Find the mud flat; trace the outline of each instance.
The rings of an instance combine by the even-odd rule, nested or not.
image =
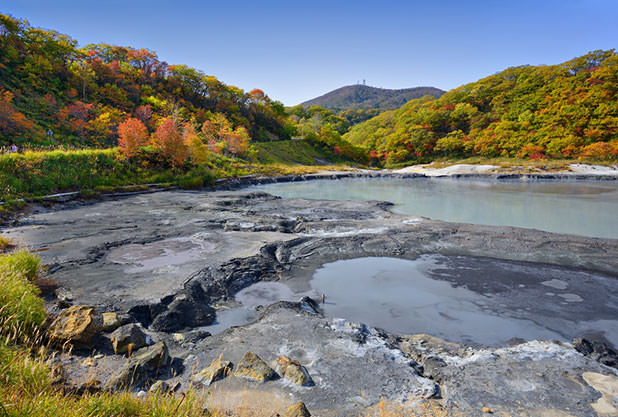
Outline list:
[[[479,415],[486,406],[498,415],[594,416],[618,413],[614,401],[597,402],[612,397],[607,385],[618,384],[618,374],[607,357],[604,364],[580,353],[567,339],[583,330],[609,331],[618,310],[618,240],[557,234],[522,228],[451,223],[393,213],[390,203],[371,201],[326,201],[278,198],[262,192],[236,191],[198,192],[171,191],[126,197],[28,214],[2,233],[39,253],[48,267],[50,277],[72,291],[72,303],[94,305],[101,311],[116,311],[124,321],[140,323],[153,341],[165,340],[174,359],[174,372],[158,376],[186,391],[194,374],[219,357],[237,366],[247,351],[252,351],[275,369],[275,358],[285,355],[302,364],[314,382],[304,387],[292,383],[281,373],[261,384],[233,374],[217,382],[214,401],[247,391],[283,403],[304,402],[314,415],[356,415],[383,399],[412,409],[427,400],[455,415]],[[417,328],[426,335],[410,335],[332,316],[327,305],[319,305],[309,299],[278,302],[256,309],[254,321],[208,336],[199,330],[216,322],[219,313],[242,306],[235,296],[255,283],[284,283],[294,295],[309,290],[315,271],[332,262],[379,256],[416,262],[426,256],[475,260],[479,263],[506,262],[521,267],[505,279],[499,274],[443,274],[432,279],[492,299],[495,307],[513,313],[519,296],[524,317],[557,330],[573,324],[572,331],[555,331],[558,340],[515,340],[490,346],[483,341],[456,343],[431,336],[434,323],[420,321]],[[88,373],[99,379],[103,387],[123,361],[108,351],[103,343],[95,348],[105,353]],[[74,384],[84,383],[79,361],[63,361]],[[598,323],[598,327],[581,325],[580,320]],[[55,300],[50,299],[50,311],[58,312]],[[577,280],[588,280],[596,291]],[[573,307],[578,313],[562,314]],[[548,272],[559,274],[541,279]]]

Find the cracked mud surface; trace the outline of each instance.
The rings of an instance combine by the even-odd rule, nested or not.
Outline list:
[[[449,223],[390,213],[388,202],[282,200],[264,193],[236,191],[202,192],[175,191],[134,196],[29,215],[2,233],[39,254],[50,269],[50,277],[72,290],[76,303],[124,313],[148,327],[153,339],[167,341],[172,354],[184,362],[176,379],[185,390],[191,375],[220,355],[235,363],[248,349],[256,352],[267,362],[284,353],[304,364],[316,382],[314,387],[293,387],[281,379],[258,385],[232,377],[221,382],[217,389],[231,392],[248,388],[265,390],[285,402],[304,401],[316,415],[352,415],[380,400],[405,401],[410,407],[427,397],[442,397],[444,406],[466,415],[478,415],[484,405],[499,414],[594,416],[596,412],[592,405],[603,396],[582,378],[584,372],[599,374],[618,384],[618,372],[578,353],[569,343],[536,341],[499,348],[466,347],[427,336],[398,335],[325,316],[301,303],[279,303],[263,309],[255,322],[190,342],[176,343],[170,333],[187,331],[211,323],[215,307],[238,305],[232,296],[253,283],[267,281],[295,282],[310,279],[315,269],[328,262],[364,257],[385,256],[414,260],[425,254],[480,257],[527,263],[527,268],[565,268],[570,271],[601,274],[607,279],[605,294],[617,294],[618,283],[611,284],[618,273],[618,241],[553,234],[534,230]],[[498,294],[510,278],[497,277],[479,282],[472,274],[466,278],[442,277],[470,289]],[[571,291],[586,300],[577,307],[617,309],[615,298],[600,303],[582,287]],[[557,278],[545,279],[539,287],[544,292],[563,293],[565,282],[575,288],[578,282]],[[99,378],[105,379],[118,361],[113,355],[99,359]],[[519,301],[538,307],[538,314],[554,315],[560,312],[533,300],[533,291]],[[507,297],[517,305],[516,291]]]

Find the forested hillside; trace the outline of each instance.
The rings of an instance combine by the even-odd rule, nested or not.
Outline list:
[[[117,145],[118,125],[130,118],[139,120],[150,135],[165,119],[172,118],[178,126],[188,122],[200,135],[212,133],[213,124],[241,136],[240,140],[267,140],[288,138],[293,131],[293,127],[288,125],[284,107],[281,103],[270,99],[259,89],[247,93],[236,87],[223,84],[216,78],[184,65],[171,65],[158,59],[156,53],[149,50],[103,44],[89,45],[79,49],[75,40],[58,32],[31,27],[27,21],[0,14],[0,147],[16,143],[20,145],[44,145],[65,144],[94,147],[108,147]],[[209,138],[216,142],[222,138]]]
[[[439,99],[423,98],[410,101],[398,110],[386,112],[352,128],[343,138],[363,147],[375,158],[391,163],[410,161],[426,161],[438,157],[463,157],[478,155],[485,157],[564,158],[618,159],[618,55],[613,50],[593,52],[558,65],[515,67],[447,92]]]
[[[330,109],[339,110],[374,109],[395,109],[406,103],[407,101],[429,95],[438,98],[445,92],[433,87],[418,87],[402,89],[385,89],[363,85],[351,85],[339,88],[316,98],[307,101],[301,104],[305,108],[315,105]]]

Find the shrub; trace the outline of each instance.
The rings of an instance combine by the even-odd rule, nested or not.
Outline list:
[[[0,235],[0,251],[2,251],[6,249],[11,246],[11,242],[10,239]]]
[[[580,156],[591,159],[599,160],[603,160],[616,159],[618,156],[618,141],[611,141],[609,142],[596,142],[584,147],[582,151]]]
[[[0,267],[5,266],[11,270],[22,275],[32,283],[36,282],[41,265],[40,258],[25,251],[20,251],[12,254],[0,256]]]
[[[146,127],[142,121],[136,118],[129,118],[118,125],[118,136],[119,134],[118,145],[119,148],[127,158],[136,154],[140,147],[145,146],[148,141],[148,132]]]

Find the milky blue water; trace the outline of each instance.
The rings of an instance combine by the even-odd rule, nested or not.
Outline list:
[[[395,203],[394,212],[425,217],[439,220],[487,225],[514,226],[537,229],[551,232],[618,239],[618,181],[515,181],[448,179],[443,178],[429,179],[421,178],[409,179],[378,178],[366,179],[321,180],[289,183],[270,184],[251,187],[251,189],[263,191],[286,198],[326,199],[331,200],[383,200]]]

